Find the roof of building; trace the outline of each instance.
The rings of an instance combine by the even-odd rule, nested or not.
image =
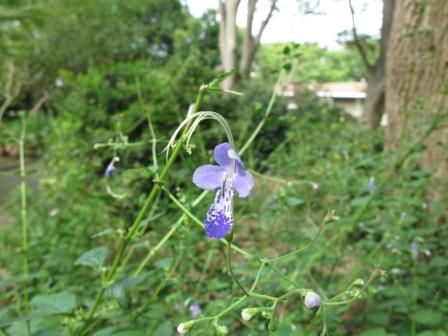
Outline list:
[[[315,84],[309,84],[307,85],[290,83],[285,85],[283,89],[283,95],[288,96],[293,96],[297,92],[303,91],[306,89],[316,92],[316,96],[324,98],[349,99],[362,99],[366,98],[367,94],[367,84],[364,80],[359,82],[331,82]]]

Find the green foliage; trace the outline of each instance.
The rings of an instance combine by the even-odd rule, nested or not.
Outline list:
[[[302,83],[321,82],[348,81],[358,81],[366,77],[367,74],[357,51],[352,48],[347,48],[339,50],[329,50],[312,43],[304,43],[298,49],[298,58],[294,74],[293,81]],[[280,42],[275,44],[261,46],[259,53],[257,55],[257,63],[263,76],[269,76],[273,73],[278,70],[278,64],[280,64],[283,56],[282,52],[286,45]]]
[[[0,127],[2,148],[14,148],[22,128],[16,112],[29,110],[43,89],[51,91],[51,98],[40,113],[27,116],[26,154],[39,156],[45,169],[27,172],[39,180],[39,191],[28,190],[26,211],[30,228],[29,243],[30,273],[23,276],[20,226],[0,227],[0,335],[28,335],[28,328],[38,335],[171,335],[179,323],[193,318],[191,308],[195,302],[203,309],[199,318],[223,313],[242,293],[228,272],[224,244],[204,239],[204,232],[193,219],[184,215],[167,195],[167,190],[201,220],[213,195],[206,195],[198,205],[192,201],[201,193],[191,185],[191,175],[198,165],[210,162],[213,147],[224,140],[221,130],[211,123],[202,123],[192,139],[192,156],[182,150],[163,186],[164,192],[158,196],[131,238],[126,234],[151,189],[158,185],[161,170],[166,164],[162,150],[191,104],[201,83],[208,83],[216,77],[218,28],[214,12],[209,12],[200,20],[192,18],[177,1],[112,1],[65,1],[39,2],[44,12],[35,23],[36,39],[20,38],[26,50],[13,63],[25,64],[22,75],[29,80],[18,98],[7,111],[5,124]],[[261,77],[246,84],[240,97],[210,90],[204,100],[202,109],[220,112],[229,122],[239,149],[254,132],[256,125],[262,121],[263,128],[243,158],[257,179],[251,198],[235,200],[234,243],[248,253],[244,255],[232,252],[233,272],[243,287],[249,289],[259,268],[257,256],[269,259],[309,246],[277,263],[279,273],[287,275],[296,286],[316,290],[325,304],[348,300],[351,304],[329,305],[318,312],[305,308],[298,292],[276,303],[276,310],[264,309],[249,322],[241,321],[240,309],[264,305],[265,301],[253,296],[217,320],[194,324],[191,335],[214,335],[216,329],[238,335],[263,335],[274,329],[273,335],[315,335],[323,331],[325,321],[330,335],[402,335],[443,336],[448,332],[444,318],[448,313],[446,281],[447,255],[441,212],[446,209],[446,200],[428,203],[425,193],[432,180],[431,173],[419,167],[421,143],[411,143],[409,152],[384,153],[382,131],[370,132],[340,110],[321,103],[309,92],[294,98],[278,97],[267,120],[264,114],[272,92],[271,74],[282,65],[285,57],[300,52],[296,74],[299,82],[357,80],[365,76],[357,54],[350,50],[330,51],[306,44],[296,49],[278,45],[262,47],[257,60]],[[280,296],[295,289],[270,266],[265,266],[256,287],[260,294]],[[108,277],[123,243],[129,244],[113,277]],[[10,203],[11,213],[19,220],[22,214],[17,193]],[[319,224],[331,208],[341,219],[328,221],[321,232]],[[108,163],[115,162],[116,170],[110,178],[103,177]],[[88,316],[98,302],[95,314]],[[287,109],[292,102],[298,109]],[[96,301],[103,289],[103,300]]]

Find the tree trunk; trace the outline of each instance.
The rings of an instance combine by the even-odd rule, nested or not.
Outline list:
[[[441,196],[440,192],[446,192],[448,188],[448,137],[447,118],[442,118],[447,116],[448,98],[448,1],[444,0],[423,1],[413,0],[402,0],[397,2],[392,31],[390,38],[390,46],[387,58],[386,109],[388,120],[388,125],[386,133],[386,145],[388,149],[395,150],[405,148],[421,139],[425,145],[421,158],[422,167],[431,170],[437,184],[433,191],[432,196],[437,198]]]
[[[368,89],[366,102],[364,108],[363,118],[370,128],[374,129],[379,127],[384,113],[385,103],[385,94],[386,70],[386,58],[388,47],[393,18],[395,4],[395,0],[384,0],[383,9],[383,14],[379,55],[374,65],[369,64],[366,56],[363,56],[363,60],[368,71]]]
[[[219,44],[221,59],[223,70],[227,72],[236,67],[237,31],[236,20],[237,12],[240,0],[219,0],[220,25],[219,38]],[[257,0],[248,0],[248,8],[246,26],[242,48],[242,54],[239,66],[239,73],[242,78],[247,78],[250,73],[250,70],[260,43],[262,35],[271,18],[276,7],[277,0],[271,0],[271,5],[267,15],[261,25],[257,35],[253,36],[253,24],[256,8]],[[235,85],[235,76],[231,76],[222,83],[222,88],[229,90]]]
[[[222,66],[225,72],[231,71],[236,65],[237,30],[236,21],[237,11],[239,3],[239,0],[220,0],[219,6],[220,20],[219,44]],[[232,76],[224,80],[222,84],[223,89],[230,89],[233,87],[236,77]]]
[[[253,50],[255,46],[255,42],[254,38],[252,34],[252,30],[254,15],[256,10],[256,6],[257,0],[248,0],[248,4],[247,8],[248,12],[247,15],[246,26],[243,43],[243,47],[241,59],[239,72],[243,77],[247,77],[250,71],[250,67],[253,61],[253,56],[254,54]]]
[[[385,103],[385,79],[384,73],[376,72],[368,77],[367,97],[364,106],[363,116],[364,122],[366,122],[371,129],[375,129],[379,127],[384,113]]]

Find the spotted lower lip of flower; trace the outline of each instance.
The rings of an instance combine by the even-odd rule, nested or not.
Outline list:
[[[249,196],[254,184],[252,175],[246,170],[244,165],[234,148],[228,143],[224,143],[215,147],[214,152],[214,157],[218,165],[205,165],[197,168],[193,175],[193,183],[200,188],[207,190],[217,190],[214,200],[208,210],[205,221],[205,228],[208,238],[221,239],[231,232],[233,225],[233,197],[235,190],[241,199]]]

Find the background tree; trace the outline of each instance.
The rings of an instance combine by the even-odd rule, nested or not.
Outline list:
[[[380,124],[384,112],[385,100],[386,55],[388,49],[389,39],[392,23],[395,4],[395,0],[385,0],[383,6],[383,15],[381,33],[381,37],[379,45],[378,55],[373,62],[369,60],[368,52],[362,38],[358,35],[355,22],[355,12],[351,0],[348,0],[352,16],[352,30],[354,43],[362,59],[364,65],[367,71],[368,90],[367,94],[367,98],[364,109],[364,118],[370,127],[377,128]]]
[[[305,43],[300,45],[298,50],[300,66],[296,67],[292,78],[293,82],[300,83],[326,82],[349,81],[359,81],[366,77],[366,72],[358,52],[352,48],[345,47],[344,49],[332,50],[322,47],[315,43]],[[274,43],[272,44],[263,44],[257,54],[255,61],[255,65],[260,72],[260,76],[264,79],[274,80],[274,78],[277,74],[278,66],[284,62],[284,56],[281,51],[289,44],[283,43]]]
[[[421,159],[422,166],[429,169],[433,172],[439,187],[438,191],[447,190],[448,164],[448,129],[446,125],[448,89],[448,19],[448,1],[437,1],[425,2],[414,0],[398,1],[390,41],[390,48],[388,53],[387,72],[386,110],[389,122],[386,135],[386,143],[388,148],[392,150],[401,149],[411,139],[418,145],[422,143],[426,144]]]
[[[229,71],[237,66],[237,28],[236,21],[240,0],[220,0],[219,5],[220,24],[219,41],[219,46],[223,71]],[[261,24],[258,32],[254,36],[253,25],[258,0],[248,0],[247,5],[247,10],[246,27],[244,31],[244,36],[242,46],[241,57],[239,67],[239,75],[243,77],[248,76],[256,53],[259,47],[262,35],[271,18],[276,7],[277,0],[270,0],[270,7],[267,15]],[[223,88],[228,89],[232,88],[235,82],[235,75],[226,79],[223,83]]]

